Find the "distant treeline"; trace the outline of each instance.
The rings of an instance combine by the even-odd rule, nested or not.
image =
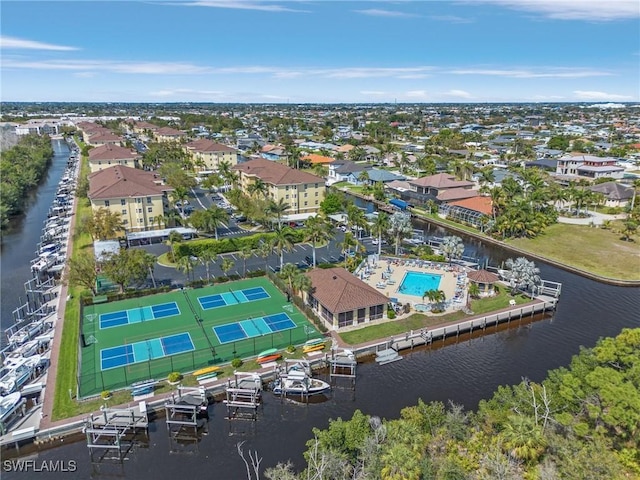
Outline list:
[[[0,183],[0,228],[4,229],[8,226],[10,217],[22,213],[27,195],[39,182],[46,171],[54,155],[51,139],[48,135],[41,136],[33,135],[26,135],[21,138],[18,144],[10,149],[1,152],[0,161],[1,178]]]

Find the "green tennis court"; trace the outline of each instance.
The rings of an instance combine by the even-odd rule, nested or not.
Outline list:
[[[254,356],[264,350],[302,344],[308,339],[320,336],[319,332],[293,304],[288,303],[284,295],[267,278],[254,278],[195,289],[176,290],[172,292],[114,302],[95,304],[83,308],[81,321],[82,345],[80,349],[79,379],[79,397],[95,395],[103,391],[129,387],[132,383],[149,379],[161,380],[173,371],[187,373],[206,366],[230,362],[235,357],[244,358]]]

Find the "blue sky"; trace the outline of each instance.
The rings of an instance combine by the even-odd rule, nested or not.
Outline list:
[[[549,0],[381,1],[244,1],[240,0],[158,1],[1,1],[1,101],[200,102],[322,103],[403,102],[640,102],[640,3],[636,0]]]

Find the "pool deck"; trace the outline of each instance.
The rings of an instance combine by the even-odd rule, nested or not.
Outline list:
[[[391,299],[395,298],[400,303],[404,304],[409,303],[414,310],[416,305],[423,305],[429,303],[428,299],[417,296],[400,293],[399,288],[407,272],[412,272],[441,275],[440,285],[438,289],[444,291],[446,298],[446,312],[462,308],[466,299],[466,268],[459,265],[449,265],[445,263],[400,259],[383,259],[374,264],[366,265],[355,273],[366,283],[382,292]]]

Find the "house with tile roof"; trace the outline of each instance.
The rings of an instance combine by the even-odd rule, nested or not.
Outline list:
[[[98,131],[94,131],[93,133],[89,134],[86,143],[91,146],[112,145],[121,145],[124,143],[124,139],[118,135],[114,134],[110,130],[106,129],[101,129]]]
[[[88,158],[91,173],[117,165],[121,165],[136,168],[136,164],[140,157],[138,153],[118,145],[109,144],[105,144],[89,150]]]
[[[267,187],[266,197],[276,202],[282,201],[289,205],[289,209],[284,213],[288,215],[297,214],[308,214],[317,212],[324,198],[326,188],[324,179],[315,175],[299,170],[291,168],[283,164],[261,158],[257,158],[234,166],[233,169],[240,174],[239,185],[244,194],[250,195],[251,185],[259,178]]]
[[[121,165],[117,165],[91,173],[88,177],[89,183],[88,197],[94,211],[103,208],[121,216],[126,231],[131,232],[150,230],[164,227],[164,215],[168,207],[167,193],[174,189],[164,184],[157,174]]]
[[[477,196],[468,198],[444,203],[439,207],[439,214],[444,217],[455,221],[461,223],[473,226],[480,229],[484,226],[491,217],[493,212],[493,204],[490,196]]]
[[[402,199],[416,205],[423,205],[432,200],[439,204],[448,203],[454,201],[479,196],[478,191],[473,189],[475,182],[457,180],[455,176],[445,173],[441,173],[403,182],[393,181],[386,185],[388,190]],[[409,184],[409,191],[404,188],[405,184]],[[403,188],[396,188],[401,185]]]
[[[309,304],[318,315],[326,324],[328,328],[335,330],[346,327],[359,325],[386,318],[386,312],[389,299],[383,294],[364,282],[344,268],[335,267],[327,269],[313,269],[305,274],[310,278],[312,286],[310,293],[306,293],[305,303]]]
[[[335,161],[335,159],[330,157],[312,153],[301,157],[301,161],[309,163],[313,165],[327,165]]]
[[[210,173],[217,171],[221,162],[227,162],[232,166],[238,164],[238,150],[223,144],[215,142],[209,139],[199,139],[194,141],[186,143],[183,148],[191,156],[196,172],[201,173]]]
[[[610,207],[623,207],[629,204],[632,200],[634,195],[634,191],[633,187],[623,185],[617,182],[613,181],[602,183],[588,187],[590,191],[603,194],[605,198],[605,206]]]
[[[344,159],[342,160],[336,160],[329,165],[329,172],[327,182],[329,185],[344,181],[356,185],[361,185],[360,176],[361,172],[370,170],[372,167],[366,164],[358,163]]]

